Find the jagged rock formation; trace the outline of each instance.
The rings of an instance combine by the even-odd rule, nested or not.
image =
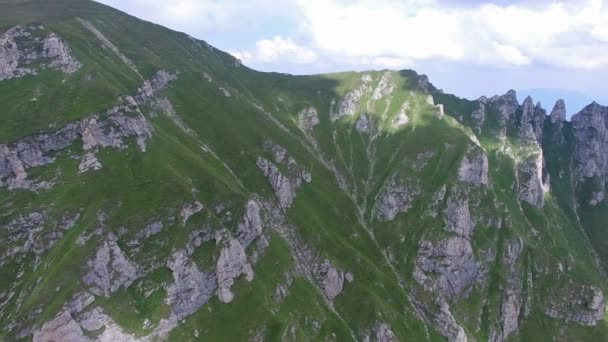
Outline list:
[[[298,115],[299,126],[306,131],[311,131],[314,127],[320,123],[320,119],[319,119],[317,110],[313,107],[308,107],[301,110]]]
[[[522,296],[522,280],[518,272],[517,264],[516,263],[523,249],[523,242],[520,240],[514,240],[507,243],[506,251],[503,257],[504,263],[508,268],[509,276],[506,288],[503,292],[501,300],[500,315],[500,330],[493,330],[491,340],[497,342],[507,340],[507,338],[518,330],[518,321],[521,311],[524,299]]]
[[[254,274],[251,265],[247,260],[244,249],[238,240],[230,239],[225,242],[219,242],[224,244],[217,265],[218,295],[219,300],[224,303],[229,303],[234,299],[234,295],[231,291],[231,288],[234,283],[234,280],[241,275],[244,275],[247,281],[253,281]]]
[[[345,278],[345,274],[332,265],[330,261],[326,259],[321,262],[314,267],[313,273],[319,285],[327,299],[332,300],[342,292],[344,284]]]
[[[168,301],[171,306],[173,314],[180,319],[189,315],[195,312],[206,303],[207,303],[214,294],[217,287],[217,281],[214,275],[200,271],[193,262],[188,259],[187,254],[182,251],[176,251],[168,261],[167,266],[173,273],[174,282],[167,288],[167,295]]]
[[[270,142],[265,142],[265,148],[273,155],[275,162],[286,168],[286,174],[282,173],[280,169],[272,162],[260,157],[258,158],[256,163],[258,167],[267,178],[279,202],[280,207],[284,210],[288,210],[296,196],[296,189],[301,186],[302,181],[311,182],[311,175],[306,171],[301,169],[293,158],[288,155],[287,151],[283,148]]]
[[[468,152],[461,162],[458,171],[459,180],[465,182],[469,183],[475,186],[486,185],[488,184],[488,169],[489,165],[487,156],[484,151],[478,148],[469,148]]]
[[[373,122],[371,118],[366,114],[362,114],[358,121],[357,120],[356,129],[359,133],[369,133],[373,128]]]
[[[252,199],[247,202],[246,207],[246,211],[244,216],[242,220],[238,225],[237,238],[243,247],[246,248],[258,237],[262,234],[263,227],[262,226],[262,221],[260,213],[260,208],[256,200]]]
[[[0,35],[0,81],[13,78],[18,78],[30,74],[34,75],[38,73],[39,68],[48,68],[58,70],[70,74],[75,72],[83,65],[73,56],[70,48],[66,42],[55,34],[51,33],[44,37],[45,31],[43,26],[32,26],[16,26],[8,30]]]
[[[190,217],[199,212],[203,209],[203,205],[199,202],[195,201],[187,204],[181,209],[180,214],[180,219],[183,225],[185,225]]]
[[[528,203],[533,206],[540,208],[544,206],[544,193],[542,173],[543,171],[543,158],[542,151],[536,155],[534,155],[522,161],[518,166],[517,171],[517,175],[519,187],[518,191],[519,199]]]
[[[62,311],[56,318],[44,324],[40,331],[34,333],[33,341],[38,342],[56,341],[77,342],[88,341],[80,327],[73,319],[68,311]]]
[[[351,116],[355,114],[359,108],[359,102],[361,97],[366,93],[371,92],[371,85],[370,87],[371,78],[368,74],[361,77],[361,85],[357,88],[347,93],[338,103],[335,107],[330,110],[330,117],[333,122],[345,116]]]
[[[134,138],[141,151],[146,151],[146,142],[152,135],[153,129],[139,108],[137,99],[142,103],[146,103],[155,92],[163,88],[172,78],[165,72],[161,72],[145,85],[135,98],[128,96],[122,98],[122,104],[112,108],[100,114],[95,114],[80,121],[71,123],[53,133],[45,133],[24,138],[7,145],[0,144],[0,186],[6,186],[10,189],[25,189],[36,190],[42,186],[28,179],[27,170],[33,168],[49,164],[55,161],[53,154],[65,149],[77,140],[81,139],[85,156],[79,167],[80,173],[92,169],[99,169],[101,165],[95,156],[95,150],[106,147],[125,148],[127,139]]]
[[[137,269],[125,255],[117,243],[117,238],[114,234],[110,233],[107,238],[99,248],[93,258],[87,261],[87,265],[89,269],[82,279],[83,283],[89,286],[89,290],[94,294],[107,297],[121,287],[127,287],[137,278]]]
[[[397,338],[389,325],[385,323],[379,323],[370,331],[369,335],[366,335],[363,339],[364,342],[392,342],[397,341]]]
[[[580,113],[572,116],[572,126],[574,137],[576,141],[574,155],[574,166],[573,175],[576,186],[590,180],[595,180],[596,184],[593,189],[587,204],[596,205],[604,200],[606,191],[605,186],[608,174],[608,155],[606,152],[608,149],[608,108],[595,103],[584,108]]]
[[[469,209],[469,202],[466,194],[460,193],[453,188],[447,200],[447,205],[445,211],[445,224],[446,222],[445,230],[456,233],[458,235],[471,240],[472,237],[475,224],[471,216]]]
[[[402,181],[393,176],[379,196],[375,210],[375,216],[378,221],[391,221],[398,215],[396,214],[407,212],[411,207],[417,195],[419,195],[421,191],[416,181],[410,180]]]
[[[605,305],[602,291],[598,288],[591,286],[578,286],[570,285],[555,294],[552,298],[545,311],[546,315],[555,318],[568,320],[586,326],[594,326],[603,319],[605,312]]]
[[[472,248],[470,242],[466,238],[460,237],[454,237],[434,243],[430,241],[421,241],[419,246],[413,278],[420,285],[431,291],[439,293],[446,298],[460,296],[467,291],[478,280],[480,264],[475,260]]]

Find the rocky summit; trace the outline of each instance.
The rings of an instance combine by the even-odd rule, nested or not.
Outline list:
[[[7,341],[485,341],[608,341],[606,305],[608,260],[608,108],[594,102],[566,121],[566,103],[558,101],[549,113],[531,98],[520,101],[514,91],[470,101],[440,91],[425,76],[409,70],[299,76],[255,71],[205,42],[138,19],[89,0],[0,0],[0,340]]]

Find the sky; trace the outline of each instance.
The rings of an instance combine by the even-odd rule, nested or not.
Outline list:
[[[608,0],[496,0],[490,1],[468,0],[169,0],[98,0],[103,3],[138,17],[188,34],[236,56],[246,65],[257,70],[282,72],[294,74],[311,74],[353,70],[360,71],[372,69],[412,69],[429,76],[433,84],[447,92],[472,99],[485,95],[503,94],[510,89],[518,90],[520,101],[528,94],[536,94],[543,99],[543,106],[550,111],[557,97],[565,97],[569,114],[577,112],[581,108],[569,108],[568,102],[574,103],[573,107],[580,107],[583,99],[608,104]]]

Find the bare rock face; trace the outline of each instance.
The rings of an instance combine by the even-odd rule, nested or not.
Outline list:
[[[228,303],[234,299],[234,295],[231,291],[231,288],[234,283],[234,280],[243,274],[249,282],[253,280],[254,274],[251,265],[247,260],[244,248],[237,239],[231,239],[225,242],[219,257],[216,270],[218,283],[218,297],[221,302]]]
[[[470,147],[460,164],[458,171],[458,177],[460,181],[468,183],[474,186],[488,185],[488,171],[489,165],[487,156],[481,148],[477,147]]]
[[[556,102],[552,111],[550,115],[550,120],[552,124],[563,123],[566,119],[566,106],[564,100],[561,99]]]
[[[486,117],[486,107],[484,102],[483,101],[479,101],[479,105],[478,109],[477,109],[471,113],[471,117],[473,129],[478,136],[482,133],[482,129],[484,125]]]
[[[470,240],[473,237],[474,223],[469,210],[469,202],[466,194],[453,189],[450,194],[447,200],[447,207],[445,211],[445,224],[446,222],[445,230],[455,233]]]
[[[545,310],[545,314],[552,318],[561,319],[574,322],[584,326],[593,326],[602,321],[605,311],[605,305],[603,293],[599,288],[592,286],[580,286],[570,285],[570,286],[555,293],[549,302]]]
[[[384,323],[377,323],[369,333],[364,336],[363,342],[394,342],[398,340],[391,328],[388,324]]]
[[[371,77],[368,75],[362,75],[362,84],[357,88],[351,91],[344,96],[338,103],[336,108],[332,108],[330,115],[331,120],[335,121],[345,116],[350,116],[354,115],[357,111],[359,107],[359,102],[361,97],[366,93],[371,91],[369,84],[371,81]]]
[[[81,328],[75,320],[72,317],[68,311],[62,311],[52,320],[44,324],[41,329],[35,332],[33,338],[33,342],[84,342],[89,340],[84,334]]]
[[[526,202],[535,207],[540,208],[544,206],[544,191],[542,174],[543,176],[543,155],[541,150],[519,163],[517,167],[518,191],[519,199]]]
[[[268,160],[261,158],[257,158],[257,166],[268,179],[273,190],[279,202],[280,207],[284,210],[288,209],[291,205],[295,197],[295,190],[292,185],[290,179],[282,174],[278,167]]]
[[[0,227],[0,248],[3,252],[0,255],[0,264],[10,259],[16,261],[20,261],[29,256],[34,256],[34,264],[38,263],[42,254],[49,250],[52,246],[64,236],[65,232],[74,227],[80,216],[80,213],[68,213],[64,215],[56,221],[50,220],[49,215],[45,210],[40,212],[33,212],[16,218],[5,225]]]
[[[400,108],[399,113],[398,111],[397,116],[394,117],[392,121],[392,127],[395,129],[405,125],[409,123],[410,119],[407,114],[409,109],[409,102],[405,101]]]
[[[40,36],[43,32],[44,28],[40,26],[16,26],[0,35],[0,81],[8,79],[22,77],[29,74],[37,74],[37,63],[43,68],[48,68],[58,70],[70,74],[76,72],[82,65],[72,54],[71,50],[65,41],[53,33],[44,38]]]
[[[389,95],[393,92],[395,87],[392,81],[392,74],[390,71],[386,71],[381,77],[377,85],[372,94],[372,99],[377,101]]]
[[[273,155],[275,163],[261,157],[257,159],[256,163],[258,167],[267,178],[278,200],[280,208],[285,211],[290,207],[296,195],[296,191],[304,182],[308,183],[312,181],[312,177],[310,173],[299,166],[293,157],[290,156],[286,149],[267,140],[264,144],[264,149]],[[280,165],[284,168],[281,171],[276,164]]]
[[[549,117],[549,122],[551,123],[553,136],[553,142],[559,144],[564,144],[564,135],[563,130],[566,119],[566,106],[564,101],[560,98],[555,104],[551,113]]]
[[[360,133],[370,133],[373,128],[373,122],[370,116],[368,116],[370,115],[363,113],[359,119],[356,124],[356,130]]]
[[[573,176],[574,180],[577,185],[594,179],[598,185],[593,189],[588,204],[593,206],[598,204],[604,200],[605,196],[605,185],[608,178],[608,142],[608,107],[602,106],[594,102],[572,117],[572,122],[573,132],[575,139],[574,164]]]
[[[440,298],[436,301],[439,308],[437,312],[433,317],[434,327],[444,336],[448,338],[448,342],[467,342],[468,340],[467,336],[462,326],[457,323],[450,310],[449,304],[444,299]]]
[[[110,147],[125,148],[124,139],[128,137],[135,137],[140,150],[145,151],[146,147],[145,142],[152,135],[153,129],[140,111],[135,100],[131,97],[125,97],[123,105],[115,107],[106,112],[103,118],[95,116],[85,119],[80,123],[81,133],[83,144],[83,150],[88,151],[100,147]]]
[[[440,293],[444,298],[449,298],[462,295],[478,280],[480,265],[475,261],[472,248],[470,242],[466,238],[460,237],[454,237],[434,243],[423,239],[420,243],[413,277],[416,282],[428,290]]]
[[[500,115],[498,119],[499,127],[496,133],[500,139],[505,139],[507,134],[507,125],[510,121],[514,119],[515,114],[519,107],[519,104],[515,90],[509,90],[506,94],[499,96],[494,96],[488,99],[484,98],[480,99],[485,105],[486,107],[491,106],[495,107],[499,111]]]
[[[308,131],[313,130],[315,126],[319,124],[320,122],[317,110],[313,107],[308,107],[301,110],[298,114],[298,119],[299,125],[303,130]]]
[[[103,165],[99,162],[94,153],[89,151],[90,152],[86,152],[78,168],[79,168],[79,173],[83,173],[88,171],[91,170],[96,171],[101,169]]]
[[[127,96],[122,98],[121,104],[100,113],[96,113],[82,120],[73,122],[54,132],[39,134],[23,138],[8,144],[0,144],[0,187],[5,186],[11,189],[25,189],[33,191],[53,186],[47,182],[37,183],[27,179],[27,171],[32,168],[53,163],[56,159],[51,155],[68,147],[77,140],[81,138],[85,154],[79,166],[79,172],[98,169],[102,166],[94,155],[98,149],[106,147],[125,148],[127,139],[134,138],[140,150],[145,153],[147,142],[152,135],[153,129],[139,108],[139,103],[148,103],[156,92],[166,87],[168,83],[175,79],[175,76],[160,70],[151,80],[146,81],[135,97]]]
[[[521,239],[516,239],[507,242],[503,258],[503,260],[509,274],[506,285],[501,296],[500,315],[500,329],[493,329],[490,340],[494,342],[501,342],[507,340],[509,336],[517,332],[519,325],[518,321],[522,307],[523,302],[522,289],[522,280],[517,265],[518,258],[523,250],[523,243]]]
[[[391,221],[398,215],[396,214],[407,212],[411,207],[415,199],[421,192],[420,186],[414,181],[403,181],[399,180],[394,176],[388,183],[377,199],[375,210],[375,217],[380,221]]]
[[[256,200],[251,199],[247,202],[246,207],[246,211],[244,216],[242,220],[238,225],[237,238],[243,247],[246,248],[250,245],[253,240],[262,234],[262,220],[260,214],[260,207]]]
[[[167,297],[173,313],[180,319],[189,315],[195,312],[201,307],[208,302],[215,293],[217,286],[216,278],[214,274],[210,274],[200,271],[192,261],[187,256],[186,252],[181,250],[174,253],[166,265],[173,273],[174,282],[167,288]]]
[[[116,236],[111,232],[93,257],[86,262],[89,272],[82,278],[83,283],[89,286],[89,290],[94,294],[107,297],[121,287],[128,287],[137,277],[137,268],[124,254],[118,245]]]
[[[533,122],[534,124],[535,109],[532,98],[529,95],[524,101],[522,105],[522,114],[519,123],[519,129],[518,134],[519,138],[525,141],[529,142],[536,141],[536,137]]]
[[[180,219],[182,224],[185,225],[190,217],[199,212],[203,209],[203,205],[198,201],[194,201],[194,202],[186,204],[182,209],[180,212]]]
[[[327,299],[332,300],[336,297],[342,292],[344,284],[345,276],[344,272],[337,269],[329,260],[325,259],[320,263],[315,265],[313,269],[313,274],[319,286],[323,292]]]

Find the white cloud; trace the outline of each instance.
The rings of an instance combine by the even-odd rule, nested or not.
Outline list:
[[[256,48],[253,52],[245,51],[236,51],[231,54],[240,59],[245,63],[269,63],[280,62],[298,64],[305,64],[315,62],[317,59],[317,54],[311,49],[307,47],[297,45],[292,39],[279,36],[276,36],[271,39],[267,39],[261,40],[256,43]]]
[[[608,66],[608,10],[602,0],[557,2],[532,6],[524,4],[505,6],[490,4],[462,7],[455,5],[445,7],[434,1],[422,1],[355,0],[346,2],[337,0],[296,0],[302,14],[302,29],[308,36],[312,45],[319,53],[348,58],[380,58],[387,56],[407,60],[445,59],[486,65],[517,66],[537,63],[578,68],[596,68]],[[569,35],[571,39],[562,39]]]
[[[253,66],[273,65],[333,63],[337,65],[354,64],[384,68],[403,67],[423,61],[444,60],[486,66],[518,66],[545,65],[578,69],[595,69],[608,67],[608,0],[520,0],[511,5],[498,5],[489,0],[485,3],[445,0],[297,0],[285,1],[265,0],[159,0],[100,0],[137,15],[173,28],[191,33],[204,40],[210,31],[234,32],[236,39],[220,42],[223,47],[232,46],[237,56]],[[250,33],[255,26],[259,29],[252,39],[261,39],[248,51],[243,51],[243,36]]]

